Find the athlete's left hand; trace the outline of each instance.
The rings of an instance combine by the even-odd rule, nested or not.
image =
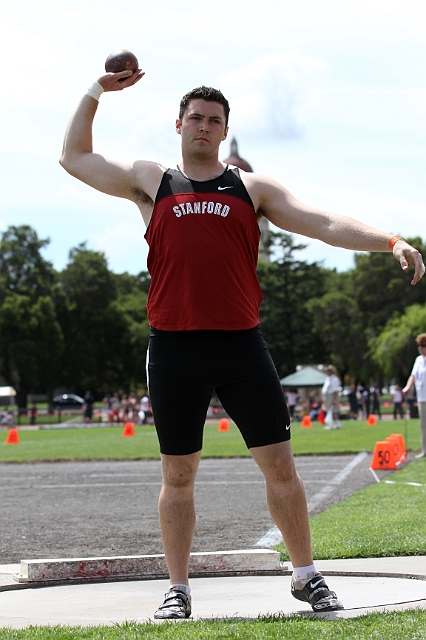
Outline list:
[[[410,245],[405,241],[401,239],[394,243],[393,252],[394,257],[400,262],[401,267],[404,271],[408,269],[409,264],[415,267],[415,272],[411,284],[414,285],[422,278],[425,272],[425,266],[420,252]]]

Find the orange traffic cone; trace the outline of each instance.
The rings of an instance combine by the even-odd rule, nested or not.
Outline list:
[[[394,447],[397,447],[396,454],[397,458],[401,463],[406,461],[406,448],[404,439],[402,434],[392,434],[386,438],[386,440],[392,442]]]
[[[311,418],[307,415],[305,415],[302,420],[301,427],[304,428],[311,428],[312,426]]]
[[[370,414],[369,416],[368,414],[367,425],[368,426],[376,426],[376,418],[374,414]]]
[[[392,443],[386,440],[387,441],[378,441],[376,442],[370,469],[376,470],[378,469],[397,470],[398,466],[397,465],[399,461],[396,460]]]
[[[322,409],[321,409],[318,415],[318,422],[323,425],[325,425],[325,415],[326,415],[324,410]]]
[[[392,450],[392,454],[396,462],[402,462],[402,451],[401,451],[399,439],[391,436],[388,436],[385,440],[391,443]]]
[[[218,428],[218,432],[226,432],[230,431],[229,423],[227,419],[226,418],[222,418],[220,421]]]
[[[124,425],[124,429],[122,435],[124,437],[131,437],[135,436],[134,426],[133,423],[129,422],[128,422]]]
[[[390,438],[391,437],[396,437],[399,439],[401,450],[403,451],[404,461],[407,459],[406,452],[406,446],[404,438],[402,434],[391,434]]]
[[[18,430],[15,428],[11,428],[8,432],[8,434],[6,440],[6,444],[19,444],[19,439]]]

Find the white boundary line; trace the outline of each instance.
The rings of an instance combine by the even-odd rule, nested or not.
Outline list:
[[[426,485],[414,482],[399,482],[387,480],[384,481],[385,484],[400,485],[405,485],[422,487]]]
[[[349,463],[322,489],[318,493],[314,495],[308,503],[308,512],[310,512],[322,502],[331,494],[335,491],[335,487],[341,484],[356,466],[362,462],[369,454],[367,451],[361,452]],[[257,547],[270,548],[282,541],[282,536],[278,527],[274,526],[254,545]]]

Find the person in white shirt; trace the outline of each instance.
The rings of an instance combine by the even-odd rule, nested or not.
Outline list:
[[[140,405],[140,409],[138,414],[139,418],[140,424],[148,424],[148,419],[152,416],[152,412],[149,398],[146,394],[141,398]]]
[[[407,381],[406,385],[402,391],[404,395],[408,394],[412,386],[415,385],[419,410],[421,432],[422,444],[422,450],[415,458],[421,458],[426,456],[426,333],[417,335],[416,340],[419,351],[419,355],[416,359],[410,376]]]
[[[290,416],[291,419],[295,418],[294,417],[294,413],[298,398],[298,396],[297,392],[293,389],[289,389],[285,394],[288,407]]]
[[[393,415],[394,419],[397,419],[397,415],[399,414],[400,418],[403,419],[403,394],[400,386],[396,384],[393,394],[393,398],[394,408]]]
[[[339,419],[339,408],[338,404],[339,400],[340,382],[339,378],[338,378],[336,369],[333,365],[329,365],[326,369],[327,378],[322,388],[322,392],[323,402],[325,403],[326,419],[327,421],[327,416],[331,414],[331,418],[330,421],[325,428],[326,430],[335,429],[340,429],[341,425]]]

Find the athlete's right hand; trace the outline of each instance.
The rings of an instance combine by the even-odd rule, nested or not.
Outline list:
[[[98,78],[97,82],[101,85],[105,92],[112,91],[120,91],[135,84],[144,76],[144,72],[140,69],[133,73],[129,70],[116,73],[107,73],[99,78]]]

